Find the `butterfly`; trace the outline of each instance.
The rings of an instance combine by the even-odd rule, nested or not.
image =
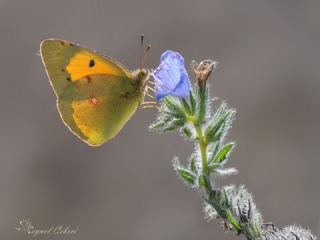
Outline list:
[[[61,117],[66,126],[77,136],[86,143],[93,146],[98,146],[106,142],[115,137],[144,101],[146,93],[146,83],[149,77],[149,71],[142,67],[146,54],[150,48],[149,45],[140,61],[140,68],[132,72],[118,62],[94,51],[64,40],[56,39],[48,39],[41,42],[40,49],[40,54],[52,87],[57,97],[57,107]],[[143,42],[143,35],[141,41],[141,47]]]

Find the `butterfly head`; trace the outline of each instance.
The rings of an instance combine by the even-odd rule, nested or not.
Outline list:
[[[143,86],[144,86],[149,77],[149,71],[147,69],[143,68],[135,70],[132,74],[133,76],[133,82],[138,85]]]

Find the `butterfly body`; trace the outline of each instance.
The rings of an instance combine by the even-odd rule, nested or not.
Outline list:
[[[81,139],[91,145],[97,146],[102,144],[116,136],[126,123],[132,116],[138,108],[139,104],[143,102],[145,85],[148,77],[148,71],[144,69],[139,69],[134,72],[128,70],[119,63],[112,59],[99,54],[93,51],[63,40],[51,39],[42,41],[40,49],[41,56],[52,86],[57,97],[57,107],[62,118],[67,127]]]

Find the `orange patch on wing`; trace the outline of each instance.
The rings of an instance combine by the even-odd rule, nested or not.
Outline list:
[[[96,105],[98,103],[98,99],[96,97],[92,97],[90,100],[90,102],[94,105]]]
[[[71,81],[75,81],[83,77],[94,74],[108,74],[118,76],[122,76],[124,75],[122,71],[115,65],[106,61],[103,57],[89,51],[85,49],[82,49],[82,50],[74,55],[70,60],[66,68],[67,71],[70,75]]]

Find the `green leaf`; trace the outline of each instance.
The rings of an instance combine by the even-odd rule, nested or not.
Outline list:
[[[185,124],[185,120],[183,119],[176,119],[172,120],[173,121],[167,123],[165,127],[162,128],[164,129],[161,129],[165,132],[168,131],[172,131],[177,129],[181,127]]]
[[[214,200],[218,202],[219,202],[221,197],[221,192],[218,190],[211,190],[209,194],[209,200],[212,201],[210,200]]]
[[[196,175],[190,171],[184,168],[177,166],[176,167],[176,171],[178,172],[182,179],[188,183],[193,184],[195,183]]]
[[[168,125],[168,126],[163,128],[162,131],[165,132],[177,130],[179,127],[178,125]]]
[[[231,206],[232,206],[227,194],[226,190],[224,189],[223,188],[224,197],[225,205],[228,210]]]
[[[198,89],[197,87],[198,93],[199,108],[198,113],[198,119],[199,123],[202,123],[205,119],[206,114],[207,110],[208,100],[208,89],[206,85],[207,84],[202,84],[204,85],[198,85]]]
[[[222,217],[224,219],[228,218],[227,217],[226,213],[226,209],[220,204],[221,193],[220,191],[216,191],[212,190],[214,191],[210,191],[209,195],[209,199],[207,201],[217,212],[221,218]]]
[[[159,116],[158,121],[164,122],[162,123],[166,124],[171,121],[173,121],[171,120],[177,118],[173,116],[165,113],[163,113]]]
[[[191,158],[189,167],[192,172],[196,174],[197,174],[197,169],[195,165],[195,158],[193,155]]]
[[[231,112],[227,111],[215,122],[215,121],[209,124],[210,125],[206,128],[205,133],[207,143],[214,142],[220,139],[221,136],[223,132],[222,130],[226,121],[227,118],[230,113]]]
[[[237,173],[239,172],[234,168],[216,168],[215,167],[214,172],[217,174],[221,176],[226,175],[238,174]]]
[[[210,152],[210,158],[208,160],[208,164],[212,163],[214,160],[214,158],[218,151],[220,146],[220,142],[216,142],[209,144],[208,148],[208,152]]]
[[[191,130],[187,127],[185,127],[184,129],[183,127],[183,132],[186,137],[191,139],[192,138],[192,134]]]
[[[172,117],[177,118],[185,118],[185,115],[178,112],[163,111],[161,114],[161,116],[165,117],[164,116],[169,119],[172,119]]]
[[[181,115],[185,115],[184,112],[181,107],[179,103],[171,96],[168,96],[163,99],[163,102],[168,109],[174,113],[176,113]]]
[[[214,158],[214,162],[217,163],[222,163],[227,157],[230,152],[233,148],[235,144],[234,142],[230,142],[230,143],[224,145],[215,156]]]
[[[180,101],[182,105],[184,112],[188,115],[192,115],[191,109],[189,105],[186,100],[182,98]]]
[[[156,122],[150,125],[149,128],[152,129],[156,129],[163,128],[165,125],[165,123],[161,121],[157,121],[159,122]]]
[[[212,172],[214,170],[219,167],[220,167],[222,166],[218,163],[213,162],[213,163],[208,164],[207,168],[208,172]]]
[[[199,186],[203,187],[207,189],[208,189],[212,188],[210,187],[210,183],[207,177],[203,175],[199,176],[198,182]]]
[[[227,210],[227,216],[229,221],[235,228],[238,232],[241,232],[242,228],[242,227],[234,218],[229,210]]]
[[[190,93],[190,99],[191,111],[194,116],[195,113],[196,105],[196,101],[192,92],[191,90]]]
[[[185,123],[185,119],[175,119],[171,121],[172,126],[173,125],[176,125],[180,127],[184,125]]]
[[[255,223],[249,223],[246,227],[246,234],[250,236],[249,237],[248,239],[261,239],[261,230],[260,226],[259,226]]]

